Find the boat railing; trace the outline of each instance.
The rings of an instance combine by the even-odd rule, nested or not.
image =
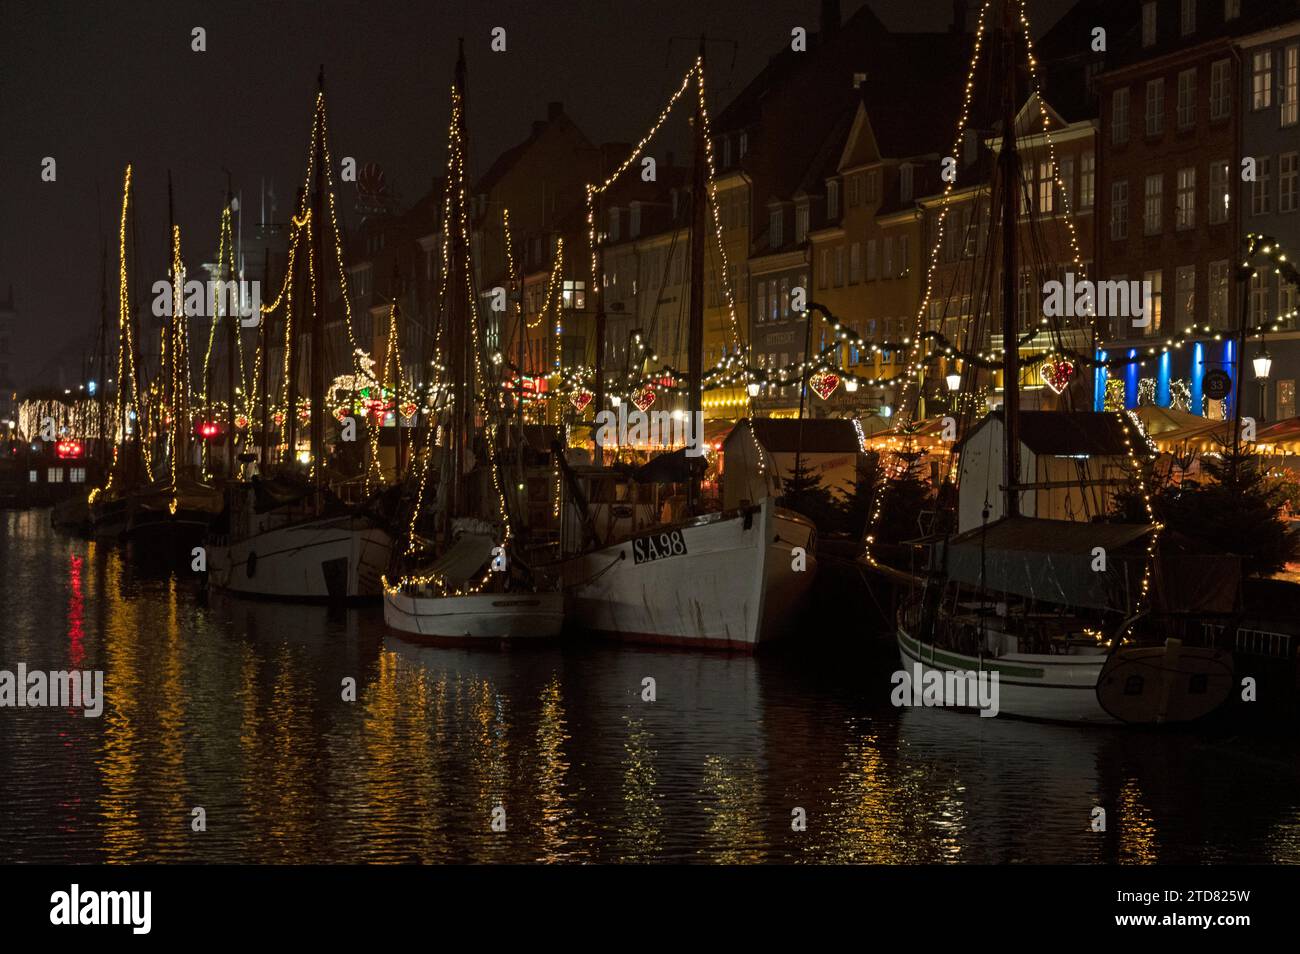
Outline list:
[[[1232,648],[1235,653],[1273,658],[1288,659],[1295,655],[1296,643],[1294,634],[1253,627],[1237,627],[1234,634]],[[1208,645],[1213,645],[1228,627],[1225,623],[1206,621],[1202,625],[1202,630]]]

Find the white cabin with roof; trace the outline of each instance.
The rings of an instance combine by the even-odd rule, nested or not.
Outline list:
[[[1127,484],[1128,435],[1124,424],[1115,413],[1047,411],[1022,411],[1019,415],[1019,505],[1021,516],[1087,522],[1110,511],[1116,493]],[[989,413],[960,442],[960,479],[958,497],[958,534],[972,530],[1005,517],[1004,460],[1005,424],[1002,410]]]

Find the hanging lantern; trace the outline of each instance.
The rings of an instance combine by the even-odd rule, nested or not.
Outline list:
[[[653,405],[656,399],[656,393],[652,387],[648,386],[641,391],[633,395],[632,402],[641,412],[645,412],[649,407]]]
[[[1063,358],[1050,358],[1040,366],[1040,375],[1045,384],[1056,394],[1060,395],[1066,388],[1074,376],[1075,370],[1074,364]]]
[[[837,388],[840,382],[839,376],[832,372],[817,372],[809,381],[810,388],[823,400],[827,400]]]

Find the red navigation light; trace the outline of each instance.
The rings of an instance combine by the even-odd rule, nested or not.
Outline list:
[[[220,434],[220,428],[218,424],[211,422],[200,422],[197,426],[197,431],[200,437],[206,440],[216,437]]]
[[[70,440],[60,440],[56,445],[56,456],[62,459],[79,458],[83,455],[84,449],[80,441]]]

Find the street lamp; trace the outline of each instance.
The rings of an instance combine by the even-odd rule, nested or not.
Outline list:
[[[1272,359],[1268,352],[1261,335],[1261,347],[1259,352],[1252,361],[1260,389],[1260,399],[1259,404],[1260,412],[1260,422],[1266,421],[1266,408],[1267,380],[1271,370]]]

